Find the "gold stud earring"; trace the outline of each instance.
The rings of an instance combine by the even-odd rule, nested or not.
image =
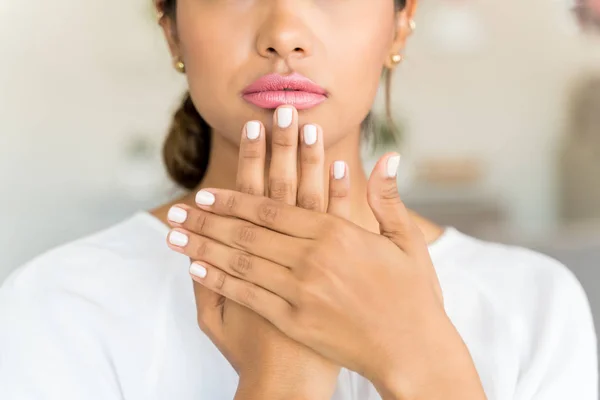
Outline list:
[[[412,18],[409,22],[409,26],[411,30],[411,31],[415,31],[416,29],[416,22]]]
[[[179,72],[183,74],[187,71],[186,70],[185,63],[179,59],[176,59],[175,62],[175,69]]]
[[[156,16],[157,22],[159,22],[160,23],[164,17],[165,13],[163,11],[157,10],[156,12]]]
[[[396,54],[391,56],[391,60],[394,65],[396,65],[400,64],[403,60],[403,56],[400,54]]]

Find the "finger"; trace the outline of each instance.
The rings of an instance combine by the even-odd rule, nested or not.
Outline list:
[[[190,272],[193,276],[194,281],[215,292],[239,304],[252,310],[266,319],[280,329],[286,328],[291,318],[293,308],[289,303],[277,295],[255,285],[251,283],[243,281],[205,263],[193,263]]]
[[[269,197],[277,201],[292,205],[296,205],[297,193],[297,172],[298,132],[298,117],[296,109],[291,106],[281,106],[275,111],[272,137],[271,156],[271,160],[269,168]]]
[[[204,333],[219,347],[222,342],[223,336],[222,313],[223,303],[224,297],[217,293],[206,289],[204,286],[194,283],[194,291],[196,303],[197,315],[197,319],[199,326]],[[180,219],[182,214],[172,210],[169,213],[169,219]],[[167,236],[167,244],[171,246],[169,238]]]
[[[301,136],[300,155],[300,181],[298,187],[298,191],[297,202],[299,207],[319,212],[323,212],[325,207],[324,182],[324,151],[321,128],[313,124],[308,124],[303,127]]]
[[[196,203],[198,208],[222,216],[235,217],[286,235],[296,238],[313,239],[317,238],[322,229],[326,225],[328,216],[323,213],[318,213],[282,203],[272,199],[251,195],[229,190],[211,188],[202,190],[196,194]]]
[[[184,248],[169,243],[169,247],[175,251],[188,255],[194,261],[205,262],[235,277],[254,284],[274,293],[292,303],[296,292],[293,288],[295,278],[287,267],[253,255],[245,251],[234,249],[211,239],[195,235],[190,235],[189,243]]]
[[[350,186],[350,173],[348,165],[343,161],[335,161],[332,166],[330,173],[329,194],[328,213],[345,219],[349,219],[351,215]]]
[[[302,258],[311,241],[304,239],[294,238],[240,219],[220,216],[203,210],[195,209],[180,205],[181,209],[187,208],[188,218],[176,228],[172,230],[168,236],[170,246],[179,248],[181,253],[186,255],[193,259],[203,252],[202,246],[204,242],[200,241],[200,237],[212,239],[234,249],[240,250],[290,268],[296,267],[296,262]]]
[[[218,293],[212,291],[197,282],[193,282],[197,313],[197,321],[200,328],[213,342],[217,347],[222,348],[223,339],[224,337],[222,316],[225,297]]]
[[[400,161],[400,156],[396,153],[388,153],[381,158],[376,165],[368,183],[368,202],[380,226],[380,230],[381,234],[387,237],[398,246],[408,252],[415,248],[415,235],[420,232],[402,201],[399,194],[397,183],[397,172]]]
[[[249,121],[244,127],[240,144],[237,179],[236,184],[237,190],[246,193],[260,195],[264,195],[265,187],[264,178],[265,172],[265,159],[266,147],[264,127],[259,121]]]

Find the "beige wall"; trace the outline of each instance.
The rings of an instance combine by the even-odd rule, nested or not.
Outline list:
[[[503,1],[473,0],[487,30],[487,44],[482,50],[467,54],[443,53],[431,37],[436,12],[442,1],[423,1],[417,20],[419,26],[407,52],[408,62],[402,66],[395,80],[395,109],[400,117],[407,119],[409,127],[406,151],[412,159],[433,156],[478,155],[489,161],[489,176],[481,190],[505,198],[513,228],[535,237],[555,225],[557,212],[556,195],[555,151],[564,132],[568,95],[571,85],[583,71],[600,70],[600,42],[598,38],[588,40],[574,33],[563,13],[562,3],[555,0],[509,0]]]

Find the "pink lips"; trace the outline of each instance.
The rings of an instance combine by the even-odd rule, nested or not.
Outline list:
[[[327,94],[324,89],[299,73],[294,73],[287,76],[276,74],[265,75],[244,89],[241,96],[248,102],[262,108],[269,109],[274,109],[282,105],[292,105],[299,110],[309,109],[315,107],[323,102],[327,99]]]

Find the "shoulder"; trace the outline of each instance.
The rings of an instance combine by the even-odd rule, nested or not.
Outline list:
[[[488,296],[491,301],[500,302],[506,307],[528,312],[528,307],[532,307],[532,311],[539,312],[540,305],[551,306],[556,300],[579,303],[581,312],[589,311],[586,295],[580,283],[571,270],[559,261],[539,252],[519,246],[497,243],[474,238],[454,230],[452,234],[454,248],[445,250],[449,255],[448,269],[450,274],[459,277],[471,283]]]
[[[137,391],[135,382],[143,381],[156,355],[156,336],[147,333],[160,331],[161,321],[169,312],[164,305],[175,277],[186,273],[188,269],[177,267],[188,263],[166,247],[165,238],[168,231],[148,214],[139,213],[134,216],[109,228],[46,252],[15,271],[0,288],[0,397],[26,399],[53,398],[122,399],[124,389]]]
[[[466,317],[464,321],[479,321],[484,332],[505,332],[504,339],[514,347],[519,355],[520,377],[517,390],[521,398],[575,398],[588,399],[597,398],[597,376],[596,335],[589,302],[582,286],[574,274],[562,263],[548,256],[526,248],[480,240],[455,231],[451,234],[454,240],[438,255],[440,280],[446,287],[453,312]],[[443,254],[449,259],[446,263],[440,258]]]
[[[178,255],[168,249],[165,242],[167,227],[161,227],[159,220],[151,221],[152,216],[142,213],[138,213],[111,227],[47,251],[19,268],[10,275],[0,289],[0,306],[11,304],[21,298],[29,303],[33,301],[67,301],[84,300],[125,312],[130,307],[147,304],[149,295],[155,295],[161,286],[173,273],[173,269],[168,266],[181,261]],[[122,301],[126,295],[127,303]]]

